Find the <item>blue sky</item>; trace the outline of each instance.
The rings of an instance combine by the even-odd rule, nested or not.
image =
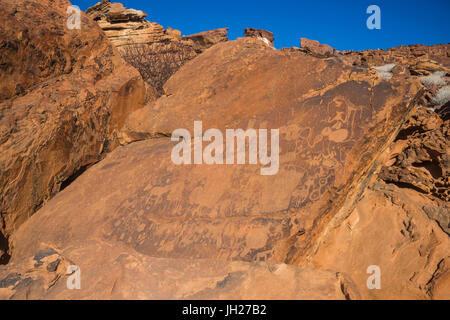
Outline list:
[[[164,1],[120,0],[126,7],[142,10],[148,14],[147,19],[179,30],[185,35],[216,28],[229,27],[230,40],[242,36],[244,28],[249,27],[265,29],[274,32],[276,48],[298,46],[300,37],[312,39],[328,44],[340,50],[354,50],[373,49],[420,43],[428,45],[450,42],[450,0],[334,0],[317,0],[305,1],[301,0],[279,1],[230,0],[226,1],[201,0],[181,1],[176,0]],[[367,6],[374,4],[381,8],[381,30],[369,30],[366,26],[366,20],[370,15],[366,13]],[[77,5],[83,10],[96,3],[96,0],[72,0],[73,4]]]

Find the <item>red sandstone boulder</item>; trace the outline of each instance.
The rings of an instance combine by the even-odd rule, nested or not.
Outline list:
[[[98,161],[117,145],[116,135],[128,113],[142,106],[146,95],[144,84],[138,72],[123,61],[97,25],[82,13],[81,18],[81,30],[69,30],[66,26],[68,1],[19,1],[1,0],[0,13],[0,54],[1,58],[0,87],[0,208],[1,215],[0,232],[0,255],[8,251],[6,238],[47,201],[88,166]]]
[[[133,71],[119,62],[113,49],[100,40],[100,52],[90,55],[74,55],[74,64],[92,71],[84,73],[75,67],[64,77],[56,73],[56,81],[44,82],[40,88],[28,87],[24,96],[7,99],[0,106],[9,126],[1,126],[1,147],[6,146],[3,161],[14,164],[4,184],[14,186],[5,203],[8,210],[29,202],[27,189],[34,195],[46,181],[59,182],[52,170],[60,168],[62,160],[69,167],[81,157],[88,158],[97,151],[94,141],[115,142],[116,137],[124,144],[90,167],[72,183],[45,204],[13,233],[12,257],[8,265],[0,267],[0,299],[40,298],[90,298],[190,299],[213,298],[274,299],[448,299],[450,285],[448,220],[448,118],[427,108],[437,90],[425,88],[408,69],[420,58],[433,59],[440,67],[449,65],[448,46],[413,46],[362,52],[331,53],[316,43],[300,49],[274,50],[255,35],[234,41],[219,42],[186,64],[167,81],[163,96],[130,114],[130,100],[140,106],[139,82],[126,81]],[[262,164],[175,164],[170,155],[179,141],[169,139],[173,130],[185,128],[192,132],[194,121],[202,120],[203,129],[279,129],[279,162],[274,175],[261,175]],[[83,272],[82,290],[66,290],[68,265],[78,265]],[[375,266],[381,269],[381,288],[371,291],[367,284],[369,268]],[[382,77],[370,66],[382,67],[392,63],[389,77]],[[111,121],[97,122],[104,109],[111,112]],[[59,125],[59,119],[68,119],[61,130],[47,121],[47,117]],[[97,53],[104,59],[95,69]],[[46,108],[34,108],[35,101],[40,101]],[[14,193],[26,201],[15,203]],[[13,180],[22,174],[33,179]],[[435,106],[444,113],[448,105]],[[430,71],[429,64],[418,69]],[[30,154],[34,161],[24,160]]]
[[[227,41],[229,40],[227,34],[229,28],[222,28],[220,29],[216,29],[202,32],[195,34],[184,36],[180,39],[185,40],[192,41],[194,45],[196,52],[200,53],[212,46],[218,43]]]
[[[332,55],[335,53],[335,49],[326,44],[322,44],[315,40],[311,40],[306,38],[301,38],[300,41],[301,48],[313,54],[315,54],[321,56],[327,56]]]
[[[280,263],[229,261],[206,259],[179,259],[157,258],[141,254],[127,246],[96,241],[84,241],[75,243],[61,251],[45,246],[33,255],[17,263],[11,264],[0,270],[0,299],[144,299],[148,300],[167,299],[296,299],[315,300],[334,299],[343,300],[350,294],[353,298],[358,294],[354,286],[348,278],[331,271],[304,269]],[[77,263],[81,271],[80,290],[67,290],[67,282],[69,276],[66,272],[68,267]]]
[[[273,45],[274,39],[273,34],[272,32],[264,30],[252,28],[246,28],[244,31],[245,38],[246,37],[251,37],[264,40],[268,42],[272,47]]]
[[[380,158],[391,144],[404,119],[417,102],[418,83],[396,74],[387,82],[370,71],[350,66],[338,57],[325,60],[301,53],[273,50],[257,39],[243,38],[234,41],[217,44],[188,63],[167,82],[165,96],[130,115],[123,132],[125,141],[149,139],[117,149],[100,163],[92,167],[53,199],[15,233],[15,245],[11,264],[16,264],[34,255],[45,244],[67,249],[86,240],[134,248],[142,256],[169,259],[199,259],[283,262],[303,266],[316,257],[317,248],[327,248],[322,244],[332,229],[359,201],[359,196],[370,182],[373,172],[380,169]],[[279,172],[274,175],[262,176],[258,165],[176,165],[171,160],[170,153],[175,144],[167,138],[177,127],[192,130],[194,120],[202,120],[204,129],[249,128],[278,128],[280,132]],[[418,251],[396,261],[400,276],[392,279],[387,290],[379,293],[381,298],[401,291],[405,297],[426,297],[420,282],[404,285],[411,273],[401,265],[418,255]],[[350,268],[342,264],[343,275],[348,280],[344,286],[347,298],[366,298],[372,296],[361,276],[378,253],[375,249],[367,252],[368,257],[362,260],[354,280]],[[447,236],[437,228],[430,229],[434,222],[426,217],[423,234],[425,241],[432,239],[431,230],[443,240]],[[72,262],[82,265],[92,265],[90,253],[80,253]],[[341,270],[318,262],[312,265],[315,269],[331,269],[341,274]],[[442,242],[435,258],[442,257],[448,242]],[[340,250],[335,250],[329,258],[345,257]],[[395,243],[398,238],[386,238],[386,243]],[[432,260],[428,268],[434,268],[438,260]],[[423,254],[429,254],[431,249],[424,248]],[[422,260],[416,268],[425,268]],[[376,242],[373,236],[366,241]],[[194,293],[191,286],[186,292]],[[264,297],[260,293],[251,297]]]

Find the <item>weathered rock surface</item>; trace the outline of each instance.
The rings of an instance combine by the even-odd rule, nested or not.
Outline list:
[[[235,41],[217,45],[186,65],[183,71],[174,75],[165,86],[166,95],[157,101],[134,113],[128,118],[123,132],[124,141],[140,140],[140,137],[171,133],[175,128],[191,127],[194,120],[202,120],[205,128],[215,128],[236,127],[247,119],[260,117],[282,106],[299,103],[308,98],[311,102],[314,97],[334,88],[348,86],[348,92],[355,90],[362,90],[363,94],[367,94],[367,101],[359,100],[359,103],[370,103],[370,96],[376,94],[368,89],[373,85],[378,90],[387,90],[390,85],[367,70],[355,68],[338,59],[330,60],[321,60],[299,52],[274,51],[266,46],[260,41],[252,38],[243,38]],[[337,127],[323,133],[331,142],[341,142],[348,138],[349,130],[340,128],[342,121],[339,117]],[[194,84],[188,80],[198,74],[202,74]],[[212,64],[208,61],[220,58],[220,63]],[[240,105],[245,98],[245,108]],[[396,81],[403,81],[400,75]],[[234,115],[230,110],[236,110]],[[339,134],[332,134],[336,130]],[[404,90],[401,86],[398,90]],[[383,101],[377,101],[380,105]]]
[[[188,63],[166,83],[166,95],[145,107],[132,113],[126,123],[123,139],[127,142],[159,136],[163,138],[139,142],[117,149],[101,162],[90,168],[72,184],[55,197],[15,233],[15,246],[12,264],[22,261],[38,252],[42,243],[65,249],[81,241],[116,243],[133,248],[141,255],[157,258],[199,259],[286,262],[302,265],[305,258],[313,257],[314,249],[344,206],[349,206],[351,195],[363,192],[380,156],[393,141],[405,117],[417,102],[414,98],[419,86],[418,81],[408,81],[403,75],[395,75],[387,82],[369,70],[353,67],[339,58],[319,59],[303,53],[273,50],[257,39],[244,38],[218,44]],[[174,165],[169,157],[175,143],[164,137],[179,127],[192,130],[193,120],[202,120],[204,128],[280,128],[280,167],[277,175],[261,177],[258,165]],[[349,268],[334,269],[329,264],[326,268],[349,279],[346,298],[371,297],[363,278],[355,275],[356,283]],[[388,288],[376,297],[387,297],[404,287],[404,278],[393,279]],[[425,297],[421,292],[406,286],[406,296]],[[82,264],[89,259],[86,253],[73,262]],[[358,274],[365,274],[367,266],[361,266]],[[442,257],[444,242],[435,258]],[[436,228],[441,238],[445,240],[446,234]],[[404,260],[400,259],[398,268],[402,271]],[[432,248],[425,247],[423,253],[428,254]],[[427,223],[436,223],[425,216]],[[40,230],[39,235],[31,230]]]
[[[317,239],[310,254],[289,262],[304,267],[326,269],[331,267],[344,273],[351,272],[352,278],[364,299],[450,299],[450,244],[449,239],[450,231],[449,178],[449,162],[450,140],[448,134],[450,120],[441,119],[433,110],[419,105],[413,110],[394,141],[378,161],[381,165],[368,184],[368,188],[353,201],[347,201]],[[364,269],[371,265],[379,266],[382,277],[380,290],[364,290],[363,283],[367,276]]]
[[[319,57],[325,57],[333,55],[335,53],[335,49],[334,49],[330,46],[326,44],[322,44],[315,40],[311,40],[306,38],[302,38],[301,37],[300,42],[301,49],[308,53],[312,54]]]
[[[229,40],[227,34],[229,28],[219,28],[221,29],[216,29],[202,32],[195,34],[184,36],[180,39],[193,43],[194,50],[198,53],[200,53],[217,43],[224,42]]]
[[[139,10],[127,9],[120,3],[112,3],[108,0],[104,0],[87,9],[86,14],[97,22],[113,45],[117,47],[123,58],[131,65],[136,68],[147,83],[156,90],[158,96],[163,93],[162,87],[169,77],[185,63],[215,44],[224,41],[228,41],[227,32],[228,28],[224,28],[206,31],[191,35],[181,37],[181,31],[169,27],[165,29],[157,23],[146,20],[147,14]]]
[[[147,14],[140,10],[130,9],[126,9],[121,3],[111,3],[110,0],[104,0],[91,7],[86,10],[86,14],[98,23],[114,46],[120,49],[131,44],[142,44],[158,42],[175,41],[180,40],[180,34],[173,29],[165,30],[162,26],[155,22],[146,21]]]
[[[0,87],[1,96],[0,107],[0,235],[1,254],[8,252],[6,240],[14,230],[83,169],[101,159],[104,153],[117,145],[115,135],[122,125],[127,113],[143,105],[145,97],[144,83],[136,70],[126,65],[95,23],[82,15],[82,30],[69,30],[66,26],[67,15],[66,10],[70,3],[66,1],[18,1],[2,0],[0,8],[0,53],[1,58]]]
[[[428,75],[434,73],[434,72],[443,71],[448,74],[449,73],[449,69],[443,66],[435,61],[427,59],[420,59],[422,60],[418,60],[415,64],[411,65],[410,65],[409,69],[412,75]]]
[[[273,43],[275,39],[274,40],[273,34],[272,32],[264,30],[252,28],[246,28],[244,31],[245,38],[246,37],[251,37],[263,40],[264,41],[268,44],[273,47]]]
[[[107,299],[279,299],[346,299],[347,291],[342,291],[342,286],[346,286],[351,295],[357,297],[358,293],[348,278],[330,271],[302,269],[290,265],[259,262],[224,261],[204,259],[178,259],[156,258],[137,253],[127,246],[96,241],[85,241],[70,245],[61,252],[48,247],[43,247],[34,255],[22,260],[18,265],[12,264],[0,272],[0,299],[96,299],[100,297]],[[68,265],[78,264],[82,273],[81,290],[68,290],[66,285],[68,278],[66,272]]]
[[[440,117],[434,112],[429,109],[424,108],[420,108],[415,110],[402,129],[393,147],[396,151],[388,165],[383,167],[380,174],[380,178],[385,181],[416,189],[420,192],[435,196],[445,201],[450,201],[450,134],[449,129],[450,121],[442,121]]]
[[[91,7],[86,10],[86,14],[98,23],[114,46],[123,51],[127,46],[134,45],[161,43],[167,44],[176,43],[193,47],[198,54],[215,44],[224,41],[228,41],[227,32],[228,28],[215,29],[181,37],[181,31],[169,27],[165,29],[157,23],[146,20],[147,14],[139,10],[125,8],[121,3],[111,3],[110,0],[104,0]]]
[[[430,220],[425,211],[427,206],[441,208],[442,203],[437,203],[411,189],[402,189],[392,185],[387,185],[379,181],[366,190],[354,207],[342,210],[328,226],[317,242],[314,254],[310,255],[300,265],[326,270],[328,268],[350,274],[363,299],[450,299],[450,258],[449,254],[450,242],[448,234],[444,233],[436,221]],[[368,276],[366,269],[372,265],[379,266],[381,273],[381,288],[377,290],[367,290],[366,283]],[[447,216],[450,211],[447,205]]]
[[[379,49],[375,50],[367,50],[354,52],[352,51],[343,51],[342,54],[347,55],[352,59],[355,65],[368,66],[368,67],[384,65],[389,63],[393,63],[404,66],[404,70],[400,70],[415,75],[420,75],[427,74],[443,69],[438,65],[443,65],[447,71],[450,66],[450,44],[445,44],[429,46],[419,45],[400,46],[384,50]]]
[[[86,298],[197,299],[201,298],[286,299],[450,299],[448,175],[448,133],[447,104],[431,105],[439,86],[423,87],[419,75],[441,71],[449,65],[448,45],[432,47],[413,46],[384,51],[339,53],[314,43],[305,48],[276,50],[261,41],[259,34],[252,31],[250,36],[233,41],[224,41],[223,32],[215,33],[220,41],[186,64],[167,81],[162,97],[130,113],[131,108],[118,109],[113,128],[106,130],[104,141],[119,140],[122,145],[87,170],[49,201],[14,232],[12,256],[8,265],[0,267],[0,299],[41,298]],[[203,129],[279,129],[279,171],[273,175],[261,175],[261,165],[216,164],[176,165],[171,160],[172,149],[179,142],[168,139],[175,129],[184,128],[192,133],[194,121],[202,120]],[[75,68],[68,76],[68,82],[50,83],[48,96],[65,104],[66,86],[77,84],[75,74],[88,81],[91,74],[77,73]],[[68,265],[79,265],[82,271],[82,290],[66,290]],[[374,265],[381,269],[381,289],[371,290],[367,286],[367,268]],[[395,64],[385,78],[373,67]],[[116,22],[130,18],[120,6],[116,7]],[[45,159],[36,163],[47,170],[59,165]],[[13,101],[35,101],[34,90]],[[437,64],[415,66],[418,58],[434,60]],[[105,4],[105,0],[95,9],[101,21]],[[126,87],[124,101],[134,96]],[[93,97],[102,97],[92,84]],[[106,93],[113,86],[105,80]],[[39,141],[40,136],[31,136],[29,141]],[[4,181],[16,183],[12,175]],[[33,177],[46,176],[39,170]],[[198,38],[207,43],[205,33]]]

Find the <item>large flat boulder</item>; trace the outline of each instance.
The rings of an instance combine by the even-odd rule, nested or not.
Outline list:
[[[324,270],[331,268],[350,275],[364,299],[450,299],[450,258],[449,253],[450,239],[439,223],[439,217],[429,218],[427,212],[434,210],[439,211],[448,217],[450,210],[448,204],[436,203],[415,190],[404,188],[378,181],[367,189],[351,211],[342,210],[330,224],[317,242],[314,253],[307,257],[307,263],[299,263],[304,267]],[[367,269],[374,265],[379,267],[381,278],[379,290],[368,290],[366,284],[369,275]]]
[[[62,251],[44,246],[33,255],[17,263],[11,264],[0,271],[0,299],[182,299],[313,299],[317,300],[330,299],[342,300],[349,296],[357,299],[358,293],[350,280],[337,272],[306,269],[288,265],[263,262],[224,261],[207,259],[181,259],[157,258],[137,253],[132,249],[119,243],[109,243],[98,241],[81,241],[70,245]],[[67,272],[69,265],[79,266],[80,274],[79,290],[68,289],[67,282],[71,280]]]
[[[122,143],[135,142],[115,150],[101,162],[90,168],[74,182],[55,197],[15,233],[15,244],[12,263],[17,263],[34,255],[45,244],[64,249],[82,240],[121,244],[147,257],[170,259],[199,259],[283,262],[304,265],[303,258],[312,257],[329,223],[351,199],[365,189],[380,156],[392,142],[417,99],[418,81],[408,81],[403,75],[395,75],[389,80],[383,79],[370,69],[355,67],[338,57],[321,59],[303,53],[274,50],[258,39],[245,38],[215,45],[179,70],[166,84],[166,95],[129,116],[122,132]],[[261,175],[261,166],[248,164],[210,165],[177,165],[171,161],[171,151],[178,142],[168,138],[173,130],[183,127],[193,132],[193,123],[202,120],[203,129],[216,128],[223,131],[227,128],[279,129],[279,169],[274,175]],[[364,282],[358,284],[351,298],[365,296],[357,292],[366,287]],[[87,255],[74,262],[82,264],[88,259]]]
[[[71,4],[67,1],[16,1],[2,0],[0,12],[0,53],[1,57],[0,88],[0,204],[0,256],[8,251],[7,240],[14,230],[55,194],[88,166],[96,162],[117,145],[116,136],[129,112],[143,106],[146,94],[143,80],[137,71],[125,63],[97,25],[81,12],[81,29],[70,30],[67,26],[69,15],[66,10]]]
[[[99,49],[107,72],[98,64],[98,56],[76,56],[73,63],[87,62],[78,68],[50,80],[35,80],[39,87],[28,87],[26,93],[12,92],[1,105],[11,126],[2,131],[7,152],[21,151],[5,182],[10,188],[5,208],[27,205],[39,189],[45,202],[32,208],[39,211],[13,231],[10,263],[0,267],[0,298],[82,298],[200,299],[204,298],[283,299],[445,299],[449,298],[448,177],[448,120],[444,114],[448,101],[432,106],[433,99],[446,84],[445,71],[438,86],[426,86],[422,77],[430,72],[432,76],[448,66],[447,46],[412,46],[383,50],[322,54],[301,48],[274,50],[255,29],[244,38],[216,43],[182,66],[166,83],[161,97],[141,108],[144,94],[132,68],[121,65],[113,49],[105,41]],[[200,134],[214,127],[228,143],[227,130],[268,130],[269,150],[275,156],[266,164],[258,158],[250,164],[252,152],[233,148],[238,157],[226,164],[226,149],[215,148],[215,163],[208,165],[206,154],[210,142],[205,139],[199,149],[194,133],[201,120]],[[115,17],[107,23],[117,26],[137,22],[122,5],[114,5]],[[67,290],[68,266],[79,266],[82,276],[81,290]],[[191,153],[189,164],[173,161],[174,149],[183,142]],[[381,288],[370,288],[368,270],[373,267],[381,269]],[[418,65],[417,77],[409,68],[419,57],[434,60],[433,65]],[[72,165],[82,165],[61,183],[59,173]],[[104,1],[95,7],[100,22],[110,1]],[[57,112],[49,125],[46,116],[53,109],[64,111],[64,117]],[[37,101],[46,108],[33,108]],[[123,145],[102,157],[119,143]],[[68,119],[61,130],[60,119]],[[40,188],[48,181],[52,188]],[[243,155],[244,164],[235,163]],[[260,157],[261,143],[256,139]],[[222,30],[216,39],[224,39]],[[260,139],[264,131],[256,131]],[[60,187],[65,189],[53,196]]]

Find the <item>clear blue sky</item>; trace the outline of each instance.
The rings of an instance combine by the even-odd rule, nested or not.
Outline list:
[[[230,27],[229,34],[230,40],[242,36],[244,28],[249,27],[265,29],[274,32],[276,48],[298,46],[300,37],[318,40],[340,50],[357,50],[382,48],[419,43],[428,45],[450,42],[450,0],[313,0],[309,1],[293,0],[268,1],[264,0],[231,0],[225,1],[203,0],[172,0],[168,1],[134,0],[120,0],[126,7],[142,10],[148,14],[147,19],[179,30],[185,35],[222,27]],[[381,30],[369,30],[366,26],[366,21],[369,16],[366,12],[367,7],[374,4],[381,8]],[[83,11],[95,4],[97,0],[72,0],[73,4],[78,5]]]

